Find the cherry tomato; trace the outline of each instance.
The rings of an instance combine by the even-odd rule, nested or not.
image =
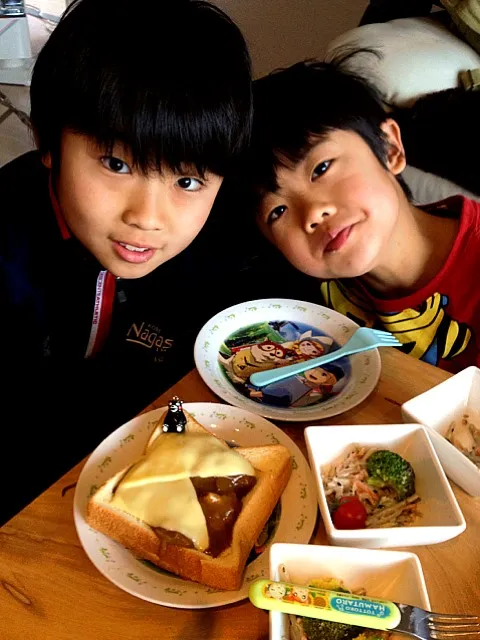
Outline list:
[[[338,507],[333,514],[333,524],[338,529],[358,529],[365,528],[366,524],[367,513],[365,508],[361,501],[354,496],[341,498],[340,503]]]

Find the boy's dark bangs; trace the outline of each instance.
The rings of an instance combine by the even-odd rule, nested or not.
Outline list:
[[[71,115],[67,128],[90,137],[107,153],[112,153],[116,142],[126,147],[133,165],[145,173],[154,170],[161,171],[166,169],[181,172],[188,168],[201,175],[208,171],[223,176],[227,173],[234,159],[246,144],[244,122],[248,115],[248,104],[244,106],[245,116],[239,116],[239,107],[220,94],[222,89],[210,87],[195,87],[186,94],[174,88],[165,90],[165,77],[160,88],[153,86],[150,82],[140,83],[138,77],[133,84],[125,77],[98,77],[98,87],[90,75],[89,84],[80,91],[72,91],[71,104],[64,110]],[[168,100],[162,99],[162,95],[169,95]]]
[[[201,175],[208,171],[224,176],[228,171],[233,160],[243,148],[246,142],[245,121],[248,117],[249,107],[247,100],[243,106],[233,104],[229,88],[213,87],[206,83],[189,84],[188,90],[164,72],[158,85],[149,78],[131,77],[125,73],[118,75],[102,73],[87,73],[88,81],[81,87],[72,87],[66,93],[70,103],[62,108],[70,116],[65,128],[91,137],[107,153],[111,153],[116,142],[126,147],[133,165],[145,173],[167,169],[179,172],[188,167]]]
[[[143,172],[170,169],[181,172],[187,167],[201,175],[208,171],[223,176],[227,174],[249,139],[252,115],[250,62],[243,37],[237,27],[217,8],[200,0],[178,0],[150,4],[140,30],[135,24],[130,31],[130,4],[125,0],[81,0],[71,5],[43,48],[35,64],[31,87],[32,121],[42,153],[58,153],[62,131],[69,130],[86,135],[107,151],[112,151],[117,142],[126,148],[131,162]]]
[[[252,180],[261,195],[271,192],[272,193],[276,192],[279,188],[277,177],[277,173],[279,169],[284,168],[292,170],[302,159],[314,145],[318,141],[323,137],[319,135],[314,138],[306,132],[299,131],[296,136],[290,136],[285,139],[277,139],[273,141],[270,148],[267,143],[264,147],[262,152],[255,147],[252,154],[256,157],[250,170]]]
[[[302,129],[295,132],[291,135],[282,140],[278,140],[276,145],[273,149],[273,153],[275,161],[275,171],[280,168],[293,169],[315,145],[325,139],[330,131],[334,130],[334,127],[329,126],[325,126],[320,128],[317,127],[312,130]]]

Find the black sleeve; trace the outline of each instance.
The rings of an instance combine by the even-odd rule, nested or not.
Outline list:
[[[116,426],[114,392],[105,381],[107,372],[96,363],[85,361],[80,357],[72,359],[48,357],[49,347],[45,303],[35,277],[41,265],[36,253],[32,260],[32,234],[40,250],[40,259],[48,237],[47,221],[42,216],[48,206],[48,182],[38,156],[34,152],[21,157],[0,169],[0,329],[2,374],[0,384],[0,449],[2,456],[0,472],[4,477],[2,498],[0,502],[0,524],[16,513],[85,456]],[[40,222],[44,238],[31,227]]]

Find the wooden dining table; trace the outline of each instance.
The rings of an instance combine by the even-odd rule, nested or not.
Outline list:
[[[74,526],[73,503],[75,486],[85,460],[76,466],[0,529],[0,640],[131,640],[135,639],[186,640],[268,640],[268,614],[245,601],[222,607],[192,610],[166,607],[144,601],[125,592],[106,579],[89,560],[81,545]],[[480,499],[473,498],[456,486],[452,486],[467,523],[466,531],[454,539],[435,545],[410,548],[420,558],[433,611],[480,614]],[[345,413],[314,424],[386,424],[402,423],[401,404],[446,379],[449,374],[392,349],[383,348],[381,352],[382,364],[381,376],[373,393],[359,405]],[[174,394],[186,401],[221,402],[204,384],[197,371],[193,370],[144,411],[164,406]],[[306,424],[275,422],[306,453],[304,430]],[[327,544],[324,529],[319,516],[311,544]]]

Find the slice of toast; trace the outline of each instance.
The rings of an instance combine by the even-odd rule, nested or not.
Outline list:
[[[246,448],[238,447],[237,452],[248,459],[256,471],[257,481],[254,487],[243,500],[242,509],[234,525],[231,545],[215,558],[198,550],[173,544],[153,531],[148,524],[110,504],[114,490],[131,465],[110,478],[90,499],[87,508],[86,520],[90,526],[119,542],[141,557],[184,578],[218,589],[233,590],[240,588],[245,564],[249,554],[288,482],[291,473],[292,463],[290,452],[282,445],[267,445]],[[185,412],[187,419],[187,432],[210,432]],[[161,432],[161,425],[154,430],[146,449]],[[159,425],[164,424],[161,418]]]

